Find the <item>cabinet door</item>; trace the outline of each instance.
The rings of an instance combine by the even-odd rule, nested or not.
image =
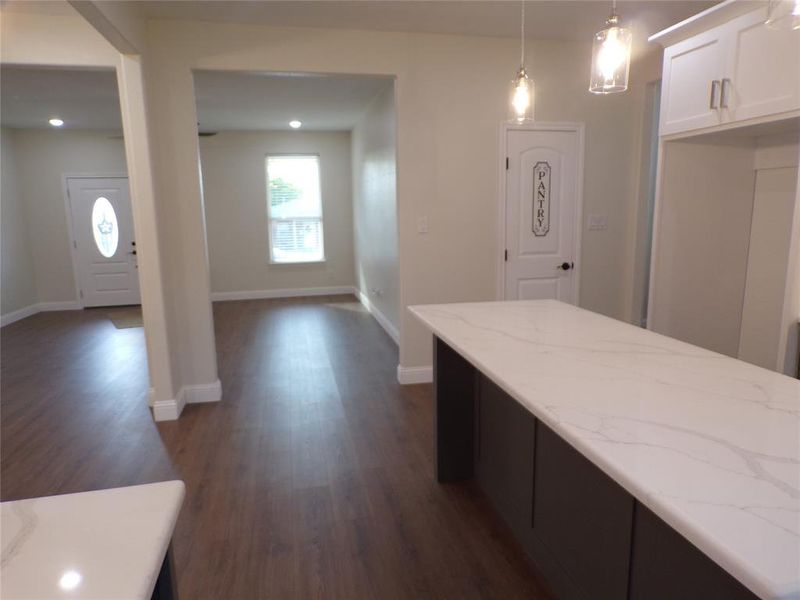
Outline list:
[[[721,81],[725,72],[727,39],[722,28],[715,28],[665,49],[661,105],[660,134],[663,135],[718,125],[722,120],[722,112],[718,109],[721,87]],[[718,82],[717,86],[712,85],[714,81]]]
[[[572,585],[568,591],[562,586],[557,587],[560,597],[614,600],[625,600],[627,596],[634,500],[626,491],[566,442],[539,421],[537,425],[534,479],[534,516],[533,523],[534,543],[543,542],[552,558],[567,575]]]
[[[683,600],[757,600],[756,596],[643,505],[637,503],[636,508],[630,584],[630,600],[671,600],[679,598]]]
[[[742,16],[727,24],[731,39],[726,70],[727,81],[725,85],[723,103],[728,106],[722,110],[725,121],[738,121],[800,109],[800,31],[793,31],[787,24],[774,28],[763,25],[767,15],[766,9],[762,8]]]
[[[481,488],[527,550],[530,544],[532,514],[535,419],[530,412],[484,376],[480,376],[478,407],[476,457],[476,476]]]

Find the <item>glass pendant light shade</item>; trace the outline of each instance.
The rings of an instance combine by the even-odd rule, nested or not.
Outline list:
[[[785,29],[800,30],[800,0],[769,0],[768,7],[768,14],[765,23],[768,27],[775,29]]]
[[[515,77],[511,82],[508,109],[508,121],[517,124],[533,121],[534,115],[535,91],[534,83],[528,76],[525,67],[525,0],[521,0],[520,34],[520,66]]]
[[[619,17],[613,13],[606,22],[607,28],[595,34],[593,43],[591,73],[589,91],[598,94],[606,94],[626,91],[628,84],[632,36],[630,29],[619,26]]]
[[[535,98],[535,89],[534,82],[528,77],[524,68],[520,68],[516,76],[511,83],[509,109],[509,122],[520,123],[533,121]]]

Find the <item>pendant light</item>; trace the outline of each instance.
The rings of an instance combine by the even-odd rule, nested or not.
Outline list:
[[[535,96],[535,88],[534,83],[528,76],[524,65],[525,61],[525,0],[521,1],[521,33],[520,44],[521,48],[520,63],[520,67],[515,77],[511,83],[511,87],[509,107],[509,122],[520,123],[533,121]]]
[[[623,92],[627,89],[629,73],[632,36],[630,29],[619,26],[619,17],[616,12],[616,0],[613,0],[612,11],[606,22],[607,28],[595,34],[593,43],[591,73],[589,91],[596,94],[605,94]]]

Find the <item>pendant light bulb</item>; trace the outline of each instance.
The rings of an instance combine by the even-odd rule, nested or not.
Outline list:
[[[528,77],[524,64],[525,60],[525,49],[524,45],[525,37],[524,31],[525,15],[525,2],[522,0],[521,7],[521,27],[520,50],[520,66],[515,77],[511,83],[509,110],[509,121],[513,123],[521,123],[533,121],[534,106],[535,94],[534,96],[535,88],[533,81]]]
[[[614,9],[606,22],[607,28],[595,34],[593,46],[590,84],[589,91],[598,94],[604,94],[622,92],[627,89],[629,73],[632,36],[630,30],[619,25],[619,17]]]
[[[512,97],[511,101],[512,111],[512,117],[514,121],[521,122],[528,121],[533,119],[533,83],[528,77],[524,68],[520,68],[516,77],[512,84]]]

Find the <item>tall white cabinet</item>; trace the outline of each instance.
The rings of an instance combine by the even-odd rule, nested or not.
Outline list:
[[[787,27],[766,27],[767,6],[730,0],[650,38],[664,46],[658,165],[648,316],[648,328],[788,375],[797,375],[798,335],[800,316],[800,186],[798,180],[800,125],[800,32]]]

